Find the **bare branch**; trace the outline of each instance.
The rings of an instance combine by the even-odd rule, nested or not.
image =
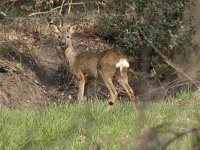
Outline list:
[[[49,13],[56,10],[61,8],[61,6],[57,6],[59,7],[56,7],[48,11],[40,12],[32,13],[28,15],[29,17],[37,15]]]
[[[183,73],[183,69],[179,67],[179,66],[172,62],[158,49],[148,38],[145,34],[140,27],[138,27],[139,31],[140,31],[144,38],[148,43],[155,51],[155,52],[163,58],[166,63],[180,73],[184,76],[192,83],[199,89],[199,87],[195,81],[187,74],[184,72]]]
[[[60,16],[62,13],[63,7],[66,0],[63,0],[61,6],[59,14]]]
[[[68,8],[69,6],[68,10],[68,14],[69,14],[71,10],[72,0],[68,0],[68,6],[69,4]],[[70,2],[69,3],[69,1],[70,1]]]
[[[51,13],[52,12],[58,9],[62,9],[61,8],[63,9],[63,7],[68,5],[70,7],[72,5],[83,5],[85,10],[85,4],[96,4],[96,2],[89,2],[85,3],[81,2],[76,2],[78,3],[64,3],[60,6],[54,8],[48,11],[40,12],[38,12],[32,13],[28,15],[29,17],[32,16],[43,14]],[[107,3],[101,3],[99,2],[100,5],[104,5]],[[62,0],[64,1],[66,0]],[[68,11],[69,13],[69,10]]]

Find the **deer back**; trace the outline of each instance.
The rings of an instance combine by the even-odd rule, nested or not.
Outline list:
[[[109,49],[104,51],[99,54],[98,58],[99,60],[98,65],[98,69],[104,68],[103,69],[111,72],[112,71],[117,71],[115,70],[121,67],[121,66],[128,67],[129,67],[128,60],[128,58],[124,55],[116,48],[111,48],[113,49]],[[126,62],[127,64],[123,63]]]

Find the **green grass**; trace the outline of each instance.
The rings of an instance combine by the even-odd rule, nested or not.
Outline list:
[[[146,129],[153,126],[164,125],[166,129],[169,126],[181,132],[188,128],[199,125],[198,115],[200,114],[200,99],[192,97],[188,94],[183,93],[175,98],[170,98],[164,101],[143,103],[137,104],[137,107],[130,103],[126,102],[117,102],[112,109],[108,110],[107,103],[103,101],[74,104],[64,104],[37,109],[17,109],[11,110],[7,108],[1,108],[0,121],[0,149],[3,150],[30,150],[44,149],[50,150],[95,149],[99,146],[102,149],[133,149],[133,142],[137,135]],[[194,140],[194,136],[190,134],[173,143],[168,149],[177,149],[186,150],[191,149],[192,143]]]

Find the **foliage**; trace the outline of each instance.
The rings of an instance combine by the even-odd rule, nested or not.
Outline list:
[[[97,33],[104,38],[108,39],[113,42],[121,46],[127,53],[132,55],[140,53],[143,50],[150,47],[147,41],[145,41],[143,35],[141,35],[140,29],[144,32],[148,39],[152,41],[158,48],[170,56],[174,53],[184,53],[184,49],[189,46],[191,46],[191,38],[194,32],[194,27],[191,19],[184,19],[184,13],[186,13],[186,9],[191,8],[192,4],[191,0],[176,0],[178,1],[170,0],[125,0],[127,1],[121,0],[113,0],[113,4],[109,7],[112,8],[112,12],[109,14],[103,15],[99,18],[97,26]]]
[[[186,13],[186,9],[190,8],[192,5],[192,0],[156,0],[112,0],[110,1],[106,1],[100,17],[99,17],[97,25],[97,33],[104,38],[109,40],[119,45],[129,54],[138,56],[140,52],[151,46],[147,43],[144,39],[139,30],[140,27],[145,34],[146,34],[147,38],[151,40],[156,46],[166,54],[170,56],[177,52],[180,53],[184,53],[184,49],[192,45],[191,38],[194,32],[194,27],[191,19],[184,19],[184,13]],[[23,1],[17,0],[15,1],[2,1],[0,4],[2,6],[3,10],[8,11],[13,9],[19,11],[21,10],[31,12],[48,11],[62,4],[62,0],[49,1],[43,0],[37,0]],[[86,0],[82,1],[78,0],[72,0],[73,3],[83,2],[86,8],[96,8],[87,5],[95,5],[98,0]],[[76,8],[76,11],[82,10],[82,6]],[[65,11],[68,9],[68,6],[62,9]],[[23,14],[27,14],[23,12]]]
[[[136,108],[130,103],[119,102],[110,110],[105,106],[105,102],[99,102],[72,104],[67,104],[69,103],[54,106],[50,106],[42,109],[17,109],[11,110],[8,108],[1,108],[0,119],[0,149],[49,149],[93,149],[97,148],[104,149],[133,149],[135,139],[139,133],[153,126],[163,125],[162,137],[169,137],[171,133],[166,133],[170,123],[173,129],[178,132],[184,131],[189,128],[197,125],[199,121],[197,116],[200,112],[199,110],[200,102],[199,98],[193,97],[189,94],[183,93],[174,98],[170,98],[166,101],[139,103]],[[193,135],[188,135],[169,146],[170,149],[191,149],[194,139]]]

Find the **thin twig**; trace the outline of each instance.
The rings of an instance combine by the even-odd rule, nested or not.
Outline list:
[[[55,8],[48,11],[40,12],[32,13],[28,15],[29,17],[37,15],[49,13],[56,10],[60,8],[62,6],[57,6],[59,7],[55,7]]]
[[[71,2],[72,4],[72,0],[70,0],[70,3],[69,0],[68,1],[68,14],[69,14],[71,10],[71,4],[72,6]]]
[[[3,5],[7,3],[11,2],[11,0],[8,0],[0,4],[1,5]]]
[[[62,13],[63,7],[66,0],[63,0],[61,6],[59,14],[60,16]]]
[[[8,11],[11,6],[12,8],[12,4],[13,6],[16,1],[14,1],[6,8],[5,12],[7,12]]]

